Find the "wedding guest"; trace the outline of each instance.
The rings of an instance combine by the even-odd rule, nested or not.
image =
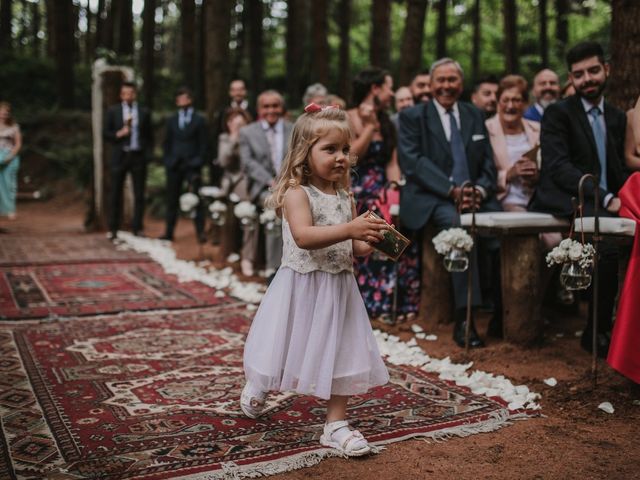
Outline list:
[[[396,131],[387,114],[393,98],[393,80],[389,73],[381,68],[371,67],[358,73],[353,81],[353,108],[347,111],[354,136],[350,151],[358,157],[357,163],[353,170],[352,187],[358,215],[370,210],[380,212],[380,202],[389,181],[399,181],[401,174],[397,165],[396,146]],[[397,288],[397,305],[396,312],[403,316],[414,315],[418,308],[419,298],[419,281],[417,247],[414,241],[412,245],[400,258],[396,267],[392,261],[375,254],[358,260],[355,266],[356,279],[370,316],[390,323],[393,316],[393,292]]]
[[[412,230],[422,230],[429,222],[441,230],[460,224],[457,201],[462,198],[461,209],[500,210],[499,205],[495,199],[496,179],[495,166],[482,112],[471,104],[459,101],[463,88],[463,71],[459,63],[450,58],[443,58],[433,63],[430,70],[431,88],[434,97],[433,101],[404,110],[400,115],[399,144],[399,162],[407,181],[401,197],[400,216],[403,223]],[[454,339],[459,346],[464,346],[465,342],[467,295],[467,273],[453,273],[452,278],[455,308]],[[471,262],[472,274],[472,307],[480,306],[481,298],[477,262],[473,257]],[[474,327],[472,318],[470,346],[475,348],[484,346]],[[461,193],[462,183],[472,181],[477,187],[475,193],[471,188]]]
[[[639,140],[633,126],[637,124],[636,129],[640,135],[640,98],[639,98],[635,109],[631,109],[627,111],[627,128],[625,138],[625,162],[627,167],[631,170],[636,171],[640,170],[640,138]]]
[[[401,111],[414,105],[414,101],[409,87],[404,86],[398,88],[395,93],[395,108],[396,112],[390,116],[391,120],[397,129],[398,126],[398,116]]]
[[[205,160],[207,148],[207,126],[204,117],[194,110],[192,93],[188,88],[182,87],[176,92],[175,103],[178,111],[167,120],[164,146],[164,160],[166,175],[167,205],[165,234],[161,238],[172,242],[178,214],[179,199],[185,182],[189,191],[199,196],[199,191],[202,184],[202,170]],[[204,230],[205,210],[201,200],[195,208],[194,222],[198,241],[203,244],[206,240]]]
[[[497,173],[497,198],[501,201],[503,209],[507,211],[526,211],[530,199],[539,174],[537,162],[533,159],[523,155],[539,144],[540,124],[523,118],[523,113],[528,100],[528,88],[526,80],[518,75],[508,75],[500,81],[497,92],[497,115],[486,121],[486,125],[492,147]]]
[[[20,165],[20,160],[19,153],[22,147],[22,137],[19,125],[15,121],[12,115],[10,102],[0,102],[0,216],[5,216],[11,220],[16,220],[17,173]]]
[[[415,75],[409,87],[413,96],[415,105],[424,102],[424,103],[429,102],[432,98],[430,82],[430,75],[428,70],[424,70]]]
[[[496,95],[498,88],[498,79],[492,75],[479,79],[474,85],[471,97],[471,102],[485,114],[485,118],[490,118],[495,115],[497,108],[497,100]]]
[[[221,133],[218,139],[218,147],[217,160],[219,165],[224,171],[221,183],[221,188],[228,194],[235,193],[242,200],[249,200],[246,177],[243,171],[239,151],[239,130],[251,122],[251,118],[246,110],[235,108],[229,108],[225,115],[225,131]]]
[[[335,94],[328,94],[327,99],[328,105],[334,105],[339,107],[340,109],[345,110],[347,109],[347,104],[345,100],[339,96]]]
[[[574,211],[572,198],[578,198],[578,184],[582,175],[589,173],[599,176],[599,184],[595,186],[589,181],[585,186],[585,216],[593,215],[594,190],[599,190],[600,206],[600,216],[617,216],[620,208],[619,190],[627,178],[624,163],[624,137],[626,129],[626,115],[621,111],[604,100],[604,91],[609,77],[610,65],[605,61],[603,48],[597,43],[588,41],[576,45],[568,51],[566,59],[570,78],[576,90],[576,94],[549,106],[545,112],[541,126],[541,142],[542,164],[539,181],[529,208],[534,211],[548,212],[561,217],[571,218]],[[598,355],[604,357],[608,351],[612,317],[618,285],[618,248],[605,240],[601,242],[599,268],[600,277],[607,280],[600,283],[597,314],[599,331],[596,339]],[[582,348],[592,351],[592,313],[581,337]],[[593,308],[592,297],[589,309]]]
[[[315,83],[308,86],[304,94],[302,99],[303,107],[311,103],[315,103],[318,105],[323,106],[328,105],[328,97],[329,93],[326,87],[320,83]]]
[[[241,162],[247,179],[249,197],[259,208],[263,207],[265,198],[269,195],[269,189],[273,184],[275,178],[279,172],[288,147],[288,141],[292,128],[292,124],[284,118],[285,110],[284,100],[281,94],[274,90],[267,90],[259,95],[257,102],[258,114],[258,120],[240,129],[238,137]],[[257,254],[259,229],[245,230],[243,240],[243,250],[248,256],[241,259],[241,267],[243,274],[249,276],[253,275]],[[265,238],[266,272],[267,276],[271,276],[279,266],[282,253],[282,237],[271,235]]]
[[[152,156],[153,145],[151,119],[150,111],[137,103],[137,89],[135,83],[125,81],[120,88],[120,103],[110,108],[107,112],[103,132],[105,140],[112,143],[111,167],[111,193],[109,219],[110,239],[115,239],[121,223],[123,189],[126,176],[130,173],[133,181],[134,207],[132,226],[133,234],[137,236],[143,236],[143,220],[145,204],[145,191],[147,171],[147,162]]]
[[[540,122],[546,108],[557,101],[560,95],[560,87],[558,75],[553,71],[549,69],[543,69],[535,75],[532,91],[535,101],[524,113],[524,118],[530,120]]]

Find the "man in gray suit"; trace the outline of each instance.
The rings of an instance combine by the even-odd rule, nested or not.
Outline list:
[[[469,210],[473,205],[480,210],[500,210],[494,195],[496,180],[496,173],[483,113],[471,104],[457,101],[463,91],[463,71],[459,64],[450,58],[443,58],[432,65],[430,71],[431,90],[434,100],[402,111],[399,118],[399,136],[398,149],[400,166],[406,178],[406,184],[403,188],[400,211],[402,224],[413,230],[420,230],[430,221],[440,230],[459,225],[460,221],[457,206],[462,184],[469,179],[478,187],[476,196],[470,188],[463,197],[461,210]],[[464,346],[464,339],[467,298],[467,273],[453,273],[452,277],[455,307],[455,318],[454,339],[459,346]],[[473,289],[472,294],[472,307],[481,304],[477,263],[474,257],[472,264]],[[470,343],[471,347],[480,347],[484,345],[472,325]]]
[[[292,129],[292,124],[283,118],[284,112],[284,100],[280,93],[274,90],[267,90],[259,95],[257,101],[257,110],[258,120],[241,129],[239,133],[239,147],[240,157],[248,182],[249,199],[259,207],[262,207],[276,176],[280,171],[287,150],[289,137]],[[252,275],[255,262],[258,242],[258,230],[244,232],[241,264],[243,275]],[[267,277],[275,271],[279,266],[282,254],[282,241],[279,235],[267,235],[266,240],[266,269]]]

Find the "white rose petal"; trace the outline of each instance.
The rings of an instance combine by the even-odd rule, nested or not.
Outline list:
[[[543,382],[547,385],[551,387],[555,387],[557,384],[557,380],[553,377],[549,377],[551,378],[544,379]]]
[[[607,413],[612,414],[614,413],[614,409],[613,405],[609,402],[603,402],[597,407],[601,410]]]

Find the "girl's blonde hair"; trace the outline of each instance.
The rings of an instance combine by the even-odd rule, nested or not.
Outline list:
[[[350,142],[352,135],[346,112],[338,108],[326,108],[316,112],[305,113],[299,117],[295,124],[289,141],[288,150],[283,162],[283,165],[272,189],[271,195],[266,199],[265,206],[278,210],[282,208],[287,190],[299,185],[308,185],[311,172],[309,164],[312,148],[319,139],[323,137],[331,130],[338,130],[346,143]],[[346,168],[344,177],[337,183],[336,188],[341,188],[348,191],[350,182],[350,168]],[[354,163],[350,161],[350,166]]]

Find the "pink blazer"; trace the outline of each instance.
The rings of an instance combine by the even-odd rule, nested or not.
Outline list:
[[[508,155],[505,136],[497,114],[484,122],[488,131],[494,156],[494,161],[497,171],[497,200],[501,200],[507,195],[509,187],[507,183],[507,172],[511,166]],[[525,132],[527,136],[529,144],[532,147],[539,143],[540,131],[540,124],[523,118],[522,120]]]

